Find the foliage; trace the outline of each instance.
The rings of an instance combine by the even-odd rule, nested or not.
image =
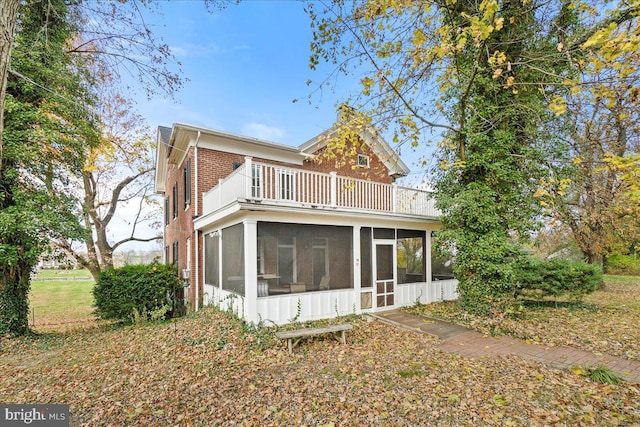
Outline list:
[[[547,226],[538,231],[533,242],[532,250],[535,255],[541,258],[548,258],[572,260],[576,261],[583,259],[583,255],[573,237],[571,231],[565,226],[560,225],[555,227]]]
[[[1,9],[0,30],[4,35],[0,41],[0,107],[5,114],[4,131],[0,140],[1,166],[0,228],[6,232],[0,236],[0,333],[22,334],[27,332],[29,276],[37,258],[51,239],[63,243],[70,249],[72,240],[91,240],[94,224],[100,241],[100,227],[109,223],[108,218],[89,214],[95,209],[99,210],[104,200],[90,199],[87,206],[77,202],[85,196],[75,197],[78,180],[84,178],[85,167],[105,145],[105,139],[118,137],[107,133],[108,127],[102,111],[97,111],[96,105],[109,105],[95,88],[108,83],[123,84],[125,75],[131,74],[149,95],[161,91],[170,94],[182,85],[180,76],[170,68],[174,58],[166,45],[158,42],[142,18],[141,7],[153,9],[154,2],[131,0],[114,4],[107,2],[68,2],[61,0],[52,0],[45,2],[10,2]],[[135,191],[129,194],[114,193],[111,201],[131,200]],[[98,249],[109,262],[113,246],[105,245]],[[145,175],[144,171],[136,170],[136,174]],[[80,224],[76,214],[85,220]],[[92,185],[89,178],[84,184]]]
[[[582,17],[580,29],[584,36],[575,37],[573,42],[579,49],[569,49],[566,54],[572,57],[573,67],[581,72],[563,82],[570,90],[565,92],[561,102],[555,105],[557,117],[548,126],[554,130],[553,144],[561,148],[560,154],[548,162],[552,175],[541,181],[537,195],[553,226],[560,225],[569,229],[588,262],[602,263],[604,257],[636,243],[640,240],[640,225],[637,199],[633,200],[634,184],[637,180],[637,154],[640,147],[640,97],[639,47],[640,33],[637,2],[627,3],[621,2],[602,9],[598,4],[584,4],[583,8],[591,17]]]
[[[154,220],[159,216],[157,211],[158,205],[153,198],[152,191],[153,156],[151,152],[155,147],[151,139],[149,130],[143,118],[136,114],[132,103],[108,87],[114,82],[106,81],[94,89],[98,92],[99,105],[97,109],[102,125],[102,132],[97,144],[88,151],[78,178],[74,179],[77,183],[78,190],[73,193],[79,218],[85,227],[82,251],[76,249],[68,239],[59,239],[56,244],[75,257],[81,265],[88,269],[96,280],[102,270],[113,267],[113,252],[122,245],[131,242],[147,242],[157,240],[158,236],[140,236],[139,231],[142,225],[159,226]],[[133,205],[133,213],[126,220],[131,233],[115,241],[108,239],[110,225],[120,207]]]
[[[567,109],[557,120],[555,145],[564,148],[564,154],[549,162],[553,175],[541,180],[537,196],[552,225],[569,229],[588,262],[602,263],[603,257],[618,252],[640,241],[640,226],[637,193],[634,200],[634,182],[638,181],[634,170],[634,155],[625,154],[640,150],[640,117],[639,108],[640,74],[627,75],[622,79],[610,70],[603,75],[594,76],[588,83],[572,91],[567,97]],[[634,53],[635,58],[627,58],[625,62],[639,64],[640,58]]]
[[[149,317],[170,317],[180,313],[180,302],[177,297],[181,284],[175,267],[167,264],[151,264],[147,265],[127,266],[117,269],[109,269],[101,272],[93,292],[96,306],[96,313],[100,318],[128,322],[139,320],[145,320]]]
[[[337,71],[347,74],[356,69],[361,77],[361,94],[351,101],[361,118],[345,124],[362,128],[372,124],[391,132],[398,147],[408,143],[414,147],[430,142],[426,131],[438,132],[434,182],[444,227],[439,237],[455,245],[459,254],[455,266],[462,305],[473,312],[487,314],[502,306],[514,291],[515,265],[523,260],[519,241],[538,229],[540,182],[563,182],[574,177],[554,164],[563,164],[570,148],[562,140],[575,136],[563,114],[579,99],[584,107],[579,120],[585,119],[599,102],[613,113],[607,118],[618,121],[613,131],[594,134],[594,138],[615,138],[634,121],[624,116],[630,109],[613,108],[613,103],[628,99],[635,103],[633,81],[623,79],[636,73],[638,4],[621,2],[600,9],[597,4],[560,1],[425,1],[333,1],[322,10],[311,3],[309,9],[314,31],[310,64],[313,68],[321,61],[333,62]],[[619,92],[604,93],[618,84]],[[584,182],[598,182],[596,174]],[[339,131],[336,138],[345,138]]]
[[[328,337],[314,339],[290,354],[282,341],[267,349],[254,348],[236,319],[216,310],[208,310],[169,322],[62,335],[0,341],[3,365],[12,375],[0,375],[0,394],[4,400],[17,403],[59,401],[69,402],[74,422],[83,425],[359,425],[367,426],[396,425],[632,425],[640,422],[637,406],[640,393],[636,384],[606,385],[587,380],[566,370],[559,370],[513,357],[472,359],[443,352],[437,338],[361,318],[353,320],[354,329],[347,334],[347,344],[343,345]]]
[[[95,140],[93,117],[77,100],[81,98],[84,105],[92,101],[86,90],[86,76],[68,71],[79,64],[66,56],[66,43],[74,29],[74,17],[68,13],[64,1],[51,1],[46,4],[36,3],[23,5],[21,9],[21,29],[15,40],[12,59],[12,67],[40,77],[40,84],[13,74],[7,85],[3,157],[0,177],[0,333],[23,334],[28,331],[28,293],[31,272],[49,239],[64,236],[79,237],[82,233],[73,214],[72,200],[67,196],[70,192],[65,170],[77,168],[81,163],[82,154]],[[46,23],[48,31],[44,33],[40,29]]]
[[[582,262],[573,262],[561,260],[541,260],[531,257],[520,262],[517,266],[516,278],[517,284],[517,292],[536,291],[543,295],[556,297],[568,295],[575,300],[581,299],[583,295],[594,292],[602,282],[602,273],[599,266]]]
[[[637,255],[621,255],[611,255],[606,258],[605,267],[608,274],[640,276],[640,260]]]

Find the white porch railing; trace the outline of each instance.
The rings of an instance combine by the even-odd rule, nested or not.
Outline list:
[[[246,158],[246,162],[225,178],[203,196],[203,213],[212,212],[238,199],[249,199],[301,205],[312,207],[325,206],[329,207],[409,214],[432,217],[439,217],[440,213],[435,207],[435,202],[430,192],[422,190],[397,186],[396,184],[386,184],[342,176],[338,176],[335,172],[327,173],[316,172],[261,163],[252,162],[250,158]]]

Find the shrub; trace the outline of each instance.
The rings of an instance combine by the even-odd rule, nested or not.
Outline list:
[[[578,300],[585,294],[594,292],[602,281],[602,273],[599,266],[580,261],[576,262],[561,260],[554,260],[544,261],[529,257],[519,263],[516,270],[518,292],[527,291],[535,291],[544,295],[557,297],[567,295]]]
[[[100,318],[132,322],[151,318],[155,320],[172,317],[183,311],[181,302],[176,298],[181,286],[176,266],[154,263],[147,265],[133,265],[115,269],[109,269],[101,273],[93,292],[96,308],[96,313]]]
[[[640,276],[640,258],[633,255],[611,255],[606,258],[606,271],[608,274],[621,275],[636,275]]]

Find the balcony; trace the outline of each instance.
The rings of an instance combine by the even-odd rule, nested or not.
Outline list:
[[[393,213],[435,218],[440,216],[431,192],[399,186],[395,184],[385,184],[342,176],[338,176],[335,172],[321,173],[254,162],[249,159],[203,196],[203,213],[210,213],[238,200],[250,200],[283,205],[314,208],[325,207],[343,210],[352,210]]]

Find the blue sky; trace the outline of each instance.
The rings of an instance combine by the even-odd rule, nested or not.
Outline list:
[[[313,96],[309,105],[308,96],[316,86],[306,84],[307,80],[322,81],[331,70],[328,66],[315,72],[308,67],[309,47],[312,36],[309,17],[303,11],[304,3],[295,1],[254,1],[248,0],[220,11],[208,12],[200,1],[160,2],[162,16],[152,16],[154,32],[162,37],[182,64],[183,76],[188,80],[176,96],[177,103],[167,99],[157,98],[148,103],[144,98],[138,101],[140,112],[152,126],[167,125],[180,121],[260,138],[290,145],[299,145],[329,127],[335,119],[335,103],[348,95],[346,88],[349,84],[346,78],[341,79],[341,87],[337,91],[327,88]]]
[[[333,71],[332,64],[320,64],[318,70],[311,70],[308,66],[312,36],[309,16],[304,11],[305,2],[290,0],[245,0],[238,4],[232,4],[222,10],[207,11],[202,1],[159,1],[159,12],[145,18],[152,30],[166,42],[182,65],[182,74],[187,80],[174,101],[164,98],[156,98],[150,101],[140,96],[138,103],[140,112],[154,129],[158,125],[170,126],[176,122],[184,122],[294,146],[298,146],[330,127],[336,119],[336,104],[348,98],[350,94],[360,88],[358,74],[331,78],[332,87],[323,86],[321,92],[316,89]],[[419,185],[423,179],[422,168],[417,166],[418,154],[405,147],[401,156],[413,173],[403,182],[408,185]]]
[[[226,9],[208,12],[202,1],[159,1],[159,13],[146,15],[145,20],[157,36],[170,46],[177,60],[182,63],[182,75],[187,80],[173,100],[161,97],[148,100],[141,93],[137,97],[138,111],[154,130],[158,125],[169,126],[176,122],[183,122],[295,146],[302,144],[331,126],[336,118],[336,104],[349,97],[350,92],[359,89],[358,76],[339,76],[336,85],[315,92],[309,101],[309,95],[329,76],[333,67],[322,63],[316,72],[308,67],[312,34],[309,17],[304,11],[304,3],[299,1],[257,0],[245,0],[238,4],[229,5]],[[418,156],[406,149],[401,157],[414,173],[404,183],[408,185],[418,185],[423,180],[415,161]],[[113,238],[129,232],[128,226],[114,223],[111,229]],[[125,245],[122,250],[160,247],[155,244],[143,245]],[[129,215],[124,205],[118,214],[123,217]]]

